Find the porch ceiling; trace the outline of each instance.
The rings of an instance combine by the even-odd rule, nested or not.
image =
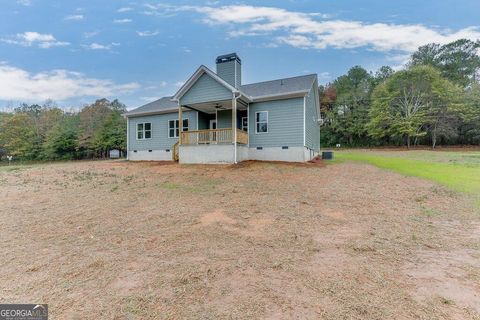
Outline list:
[[[227,110],[232,109],[232,100],[225,100],[223,101],[209,102],[205,103],[201,103],[185,105],[185,107],[204,112],[204,113],[215,114],[217,110]],[[238,103],[237,104],[237,109],[240,110],[245,110],[247,109],[246,104],[244,106],[244,104],[240,102]]]

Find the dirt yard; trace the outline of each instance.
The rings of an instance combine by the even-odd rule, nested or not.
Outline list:
[[[480,213],[472,198],[417,178],[406,177],[365,164],[349,162],[328,165],[318,164],[297,165],[262,163],[247,163],[236,166],[181,166],[176,164],[105,162],[77,162],[0,168],[0,302],[5,303],[48,303],[51,319],[402,319],[480,319]]]

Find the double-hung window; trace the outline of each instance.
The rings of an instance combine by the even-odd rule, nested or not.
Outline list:
[[[255,132],[258,133],[267,133],[268,131],[268,111],[260,111],[255,113]]]
[[[143,123],[138,123],[137,126],[137,140],[139,140],[150,139],[152,136],[152,127],[151,123],[147,122]]]
[[[169,134],[169,138],[178,138],[179,134],[179,120],[169,120],[168,125],[169,131],[168,136]],[[182,131],[188,131],[189,124],[188,119],[183,119],[182,124]]]

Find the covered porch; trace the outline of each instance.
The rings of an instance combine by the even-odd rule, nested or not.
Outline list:
[[[236,65],[228,64],[228,68],[234,77],[230,77],[225,74],[223,78],[204,66],[200,67],[179,90],[172,100],[178,102],[179,111],[178,130],[178,144],[174,149],[174,157],[181,162],[188,163],[236,163],[247,155],[248,138],[248,103],[252,100],[238,90],[239,80]],[[192,130],[185,123],[181,113],[186,110],[191,110],[197,112],[197,130]],[[234,63],[239,63],[239,59],[234,55],[229,55],[227,61],[217,61],[217,70],[219,63],[237,61]]]
[[[179,114],[179,119],[182,119],[182,109],[190,109],[198,112],[198,130],[184,130],[181,125],[180,130],[179,145],[194,145],[217,144],[236,144],[248,145],[248,104],[239,99],[227,100],[187,105],[182,105]]]

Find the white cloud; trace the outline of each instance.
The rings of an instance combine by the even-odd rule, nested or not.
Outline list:
[[[133,10],[133,8],[129,7],[124,7],[120,8],[116,11],[120,13],[124,12],[128,12]]]
[[[283,44],[306,49],[324,49],[329,48],[348,49],[364,47],[381,52],[388,52],[392,51],[409,52],[415,51],[419,46],[433,42],[444,44],[460,38],[465,38],[475,40],[480,39],[480,27],[469,27],[455,31],[433,27],[429,27],[419,24],[367,23],[359,21],[339,20],[327,20],[330,16],[319,13],[306,13],[290,11],[280,8],[243,5],[215,6],[181,6],[175,7],[169,6],[155,7],[155,10],[163,10],[167,12],[178,11],[192,11],[202,14],[202,22],[211,25],[225,25],[229,27],[229,33],[231,37],[268,35],[269,41],[275,45]]]
[[[318,74],[318,78],[321,80],[326,80],[331,79],[331,74],[328,72],[320,72],[322,73]]]
[[[186,83],[183,81],[179,81],[175,83],[176,88],[177,87],[180,87],[184,85]]]
[[[126,19],[117,19],[113,20],[113,22],[119,24],[123,24],[132,22],[132,20],[130,19],[124,18]]]
[[[0,66],[0,100],[35,101],[43,101],[48,99],[52,99],[58,101],[81,97],[111,97],[129,93],[136,90],[140,87],[138,83],[134,82],[123,84],[117,84],[110,80],[90,78],[81,73],[64,70],[55,70],[33,74],[25,70],[2,63]]]
[[[17,0],[17,3],[24,6],[30,6],[32,4],[31,0]]]
[[[92,31],[90,32],[84,32],[83,35],[84,38],[90,38],[95,36],[100,33],[98,32],[100,31]]]
[[[75,15],[70,15],[65,17],[64,20],[69,21],[79,21],[84,19],[84,16],[81,14],[77,14]]]
[[[109,44],[103,44],[95,43],[95,42],[88,45],[82,45],[84,48],[92,50],[108,50],[112,49],[112,47],[121,45],[119,43],[115,43],[113,42]]]
[[[59,41],[51,34],[43,34],[36,32],[23,32],[25,33],[20,33],[10,37],[0,39],[0,41],[7,43],[25,46],[29,46],[36,45],[41,48],[48,48],[58,46],[67,46],[71,44],[69,42]]]
[[[158,35],[159,33],[159,31],[151,31],[145,30],[147,31],[137,31],[138,36],[142,37],[146,37]]]
[[[178,11],[182,11],[183,9],[187,7],[178,7],[171,5],[167,4],[163,4],[159,3],[161,4],[146,4],[143,6],[147,9],[143,12],[144,15],[170,17],[175,16]]]

